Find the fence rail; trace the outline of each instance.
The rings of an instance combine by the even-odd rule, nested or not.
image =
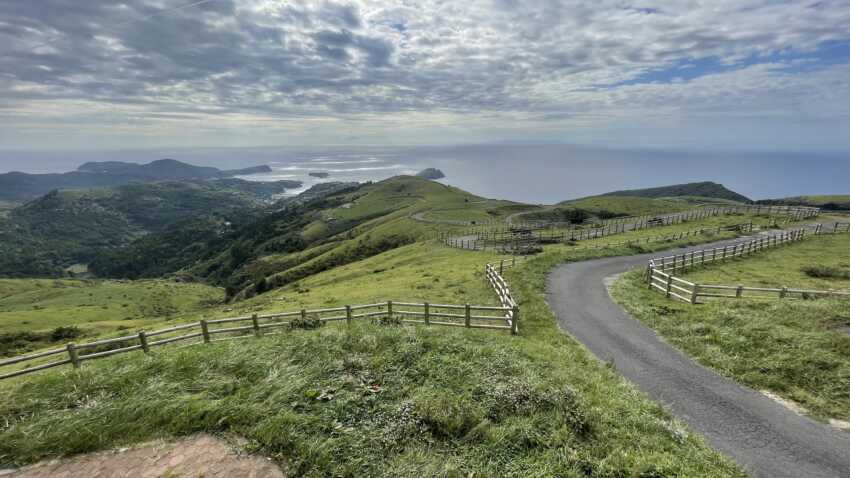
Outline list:
[[[537,223],[524,227],[513,225],[496,228],[475,228],[459,233],[442,233],[439,238],[446,246],[471,250],[501,249],[507,252],[513,243],[513,250],[523,250],[517,245],[524,242],[549,243],[572,242],[603,238],[608,236],[651,228],[671,225],[718,216],[741,214],[770,215],[785,215],[790,220],[800,220],[817,216],[821,209],[808,207],[774,206],[725,206],[723,207],[705,207],[679,213],[625,217],[602,221],[600,226],[591,228],[581,228],[570,224],[566,230],[559,230],[566,223]]]
[[[485,265],[485,276],[499,298],[502,308],[505,312],[504,318],[506,322],[511,328],[512,334],[518,334],[519,307],[517,302],[511,292],[507,282],[502,275],[505,269],[511,267],[515,267],[518,263],[517,257],[515,256],[510,259],[503,259],[496,263],[489,263]]]
[[[737,257],[741,257],[755,253],[767,248],[771,248],[791,242],[795,242],[804,239],[807,234],[807,228],[800,228],[771,235],[764,236],[721,247],[699,250],[681,254],[650,259],[648,267],[650,270],[671,271],[683,271],[693,267],[717,261],[721,261]]]
[[[850,232],[850,225],[845,228],[843,223],[836,223],[833,228],[823,228],[820,224],[814,225],[812,234],[804,227],[721,247],[694,251],[686,254],[654,258],[649,261],[646,277],[649,288],[659,291],[669,298],[693,304],[701,303],[700,298],[754,298],[804,299],[823,296],[850,298],[850,291],[800,289],[784,287],[780,288],[751,287],[740,285],[699,284],[674,276],[678,272],[682,272],[695,267],[738,257],[744,257],[764,250],[799,241],[814,235],[844,232]]]
[[[379,303],[310,310],[305,309],[290,312],[206,320],[153,331],[141,331],[136,334],[79,344],[69,343],[61,348],[0,360],[0,370],[17,365],[27,367],[0,373],[0,380],[14,377],[68,364],[77,369],[86,361],[139,350],[147,354],[155,347],[181,342],[190,345],[280,333],[280,329],[302,327],[309,322],[322,323],[337,321],[351,322],[355,320],[372,319],[397,320],[401,323],[486,329],[508,330],[513,334],[518,333],[519,307],[511,296],[506,282],[501,278],[499,296],[502,306],[460,305],[386,301]]]

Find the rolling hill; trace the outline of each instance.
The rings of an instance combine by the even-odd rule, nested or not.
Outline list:
[[[311,190],[297,197],[277,203],[274,211],[243,222],[220,236],[206,236],[188,233],[185,223],[140,239],[124,248],[116,249],[94,261],[91,268],[99,275],[106,277],[138,278],[177,274],[227,287],[229,296],[249,297],[275,287],[280,287],[316,273],[372,256],[411,243],[424,236],[436,234],[437,226],[415,220],[409,217],[420,211],[465,209],[474,213],[502,202],[491,202],[452,187],[417,177],[399,176],[375,183],[343,184],[336,190],[325,185],[316,186],[318,194]]]
[[[602,194],[598,196],[619,196],[653,198],[690,197],[698,197],[728,200],[747,203],[752,202],[749,198],[728,189],[724,186],[717,183],[707,181],[705,182],[698,182],[665,186],[652,188],[615,191]]]
[[[162,159],[146,164],[119,162],[91,162],[81,165],[77,171],[58,174],[31,174],[16,172],[0,174],[0,200],[19,201],[30,200],[56,189],[75,189],[121,185],[133,182],[144,182],[168,180],[189,180],[225,178],[272,171],[267,165],[242,169],[225,171],[210,167],[199,167],[171,159]],[[302,183],[298,181],[285,181],[286,187],[291,189],[301,187]]]
[[[825,210],[836,211],[850,211],[850,195],[814,195],[810,196],[801,196],[778,199],[757,200],[757,204],[774,205],[794,205],[819,207]]]
[[[195,224],[185,229],[188,234],[216,235],[229,226],[257,215],[279,194],[286,190],[287,184],[269,183],[257,184],[236,179],[206,181],[171,181],[148,183],[135,183],[111,187],[77,190],[55,191],[6,212],[5,217],[0,216],[0,275],[7,277],[57,277],[65,275],[65,269],[76,264],[86,264],[106,251],[122,247],[146,235],[163,231],[177,224]]]

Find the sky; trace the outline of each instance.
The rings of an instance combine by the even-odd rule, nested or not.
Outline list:
[[[93,149],[161,147],[224,147],[288,145],[351,145],[453,144],[499,142],[550,142],[625,148],[674,148],[696,150],[850,151],[850,3],[846,0],[802,1],[760,0],[651,1],[487,0],[298,0],[3,0],[0,4],[0,149]]]

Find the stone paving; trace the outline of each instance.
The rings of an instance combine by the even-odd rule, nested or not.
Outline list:
[[[274,462],[262,457],[241,455],[221,439],[208,435],[200,435],[173,442],[156,441],[131,448],[82,455],[66,459],[38,463],[18,470],[0,471],[0,478],[115,478],[122,477],[147,478],[283,478],[284,474]]]

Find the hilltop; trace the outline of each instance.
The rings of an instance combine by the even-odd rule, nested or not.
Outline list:
[[[736,204],[752,202],[747,198],[732,191],[719,184],[711,182],[699,182],[695,183],[672,185],[654,188],[616,191],[588,197],[564,201],[555,205],[519,215],[519,219],[536,220],[568,221],[572,223],[579,223],[593,219],[607,219],[619,217],[663,214],[682,211],[701,205],[712,204]]]
[[[740,194],[730,190],[721,184],[708,181],[649,188],[615,191],[598,195],[603,197],[608,196],[618,196],[652,198],[691,197],[709,198],[728,200],[748,203],[753,202],[748,198]]]
[[[133,182],[144,182],[168,180],[200,180],[224,178],[272,171],[269,166],[261,166],[232,170],[220,170],[216,168],[195,166],[172,159],[162,159],[146,164],[129,163],[116,161],[104,162],[91,162],[81,165],[76,171],[65,173],[43,174],[31,174],[16,172],[0,174],[0,200],[22,201],[32,199],[56,189],[72,189],[113,186],[127,184]],[[287,188],[298,188],[303,184],[299,181],[285,181]]]

